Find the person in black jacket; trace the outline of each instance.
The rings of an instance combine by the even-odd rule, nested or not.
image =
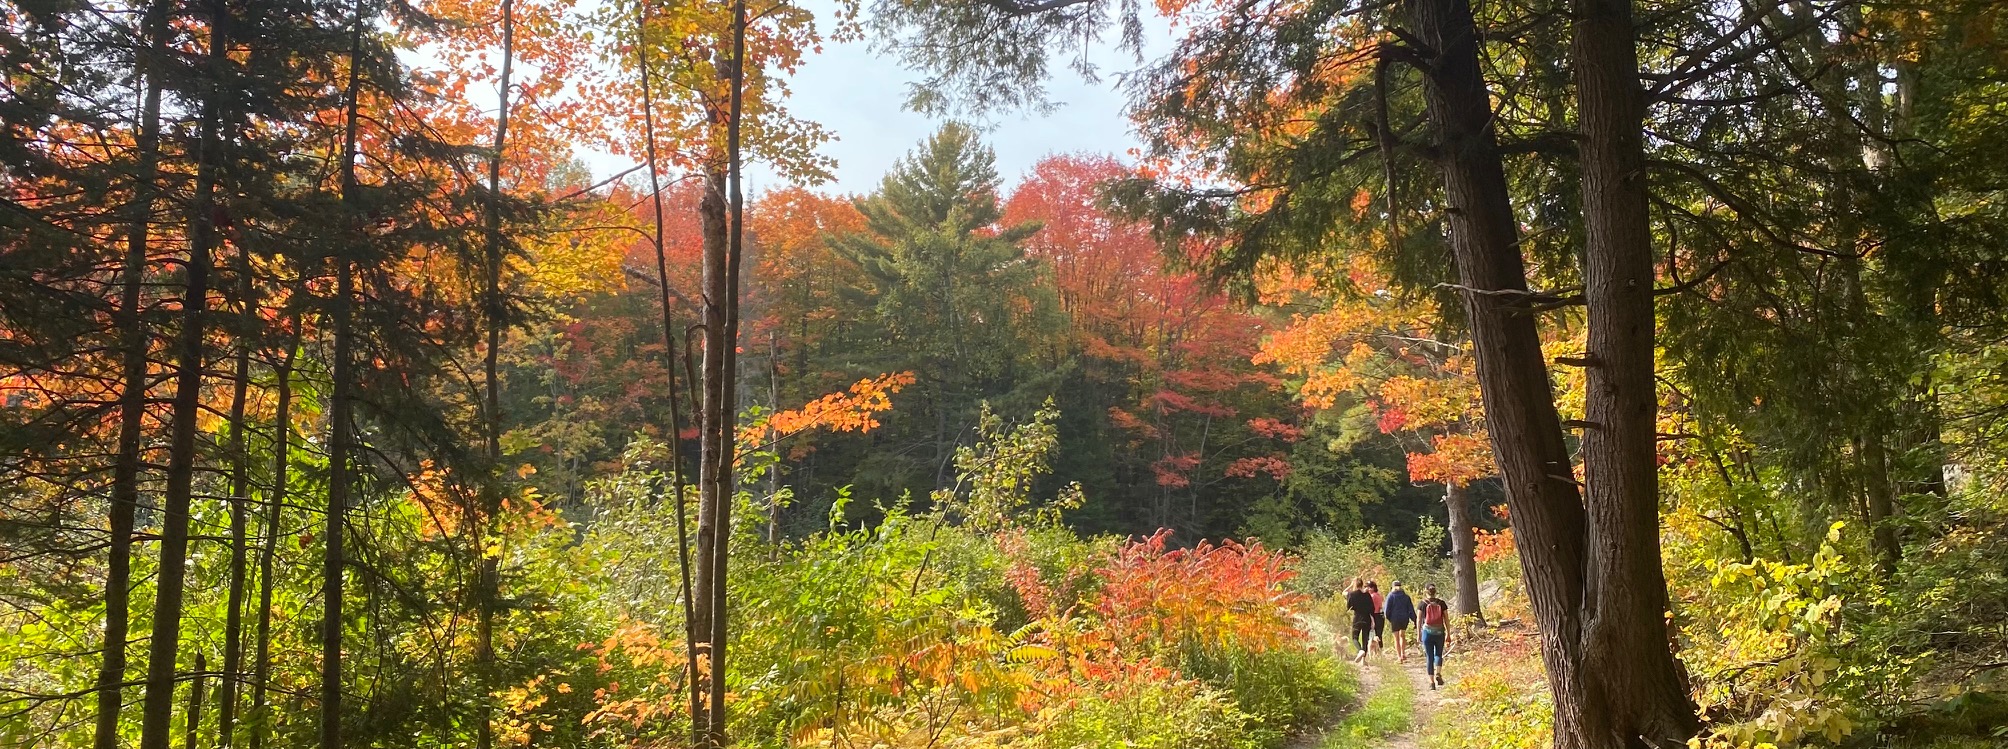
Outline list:
[[[1352,614],[1352,637],[1357,653],[1354,659],[1355,663],[1364,663],[1371,640],[1374,624],[1375,606],[1371,594],[1366,590],[1363,578],[1356,577],[1351,588],[1346,595],[1346,607]]]
[[[1387,622],[1393,633],[1393,639],[1397,650],[1398,662],[1406,662],[1406,632],[1416,618],[1416,611],[1413,600],[1403,587],[1401,581],[1392,581],[1391,590],[1385,599],[1384,614]]]

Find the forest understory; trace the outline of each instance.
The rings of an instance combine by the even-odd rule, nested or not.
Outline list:
[[[1973,749],[2008,745],[2008,165],[2008,9],[1993,0],[1487,0],[0,0],[0,747],[123,749],[721,749],[726,746],[939,749]],[[799,106],[804,68],[830,59],[863,96],[896,87],[931,130],[867,186],[840,183],[833,129]],[[1347,593],[1398,582],[1412,595],[1434,584],[1451,612],[1445,685],[1385,652],[1351,664]],[[1039,131],[1074,82],[1121,97],[1124,153],[1051,153],[1007,174],[992,144]]]

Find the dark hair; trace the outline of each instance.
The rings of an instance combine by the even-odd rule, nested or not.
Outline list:
[[[1433,596],[1435,594],[1437,589],[1434,584],[1427,584],[1425,587],[1425,591]]]
[[[1366,587],[1371,590],[1378,592],[1379,588],[1376,581],[1369,581],[1366,583]]]

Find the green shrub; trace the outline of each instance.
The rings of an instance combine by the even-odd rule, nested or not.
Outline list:
[[[1237,707],[1227,694],[1192,681],[1163,681],[1129,680],[1049,706],[1037,718],[1033,731],[1035,745],[1044,749],[1260,749],[1263,745],[1251,728],[1256,718]]]
[[[1354,698],[1358,688],[1356,676],[1325,651],[1300,648],[1278,648],[1260,652],[1238,651],[1195,651],[1184,656],[1180,671],[1228,694],[1239,708],[1254,717],[1253,731],[1264,744],[1274,744],[1290,731],[1316,724],[1340,705]]]

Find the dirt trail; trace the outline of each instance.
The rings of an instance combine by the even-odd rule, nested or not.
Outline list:
[[[1331,732],[1340,727],[1345,716],[1356,710],[1384,688],[1385,682],[1392,678],[1408,679],[1412,698],[1411,725],[1402,732],[1376,740],[1371,744],[1379,749],[1420,749],[1424,727],[1430,723],[1440,705],[1453,701],[1442,688],[1431,689],[1419,645],[1412,643],[1406,663],[1398,662],[1389,642],[1387,651],[1377,655],[1369,655],[1366,664],[1359,668],[1360,693],[1352,703],[1333,716],[1330,726],[1295,737],[1286,744],[1286,749],[1321,749]],[[1339,646],[1342,635],[1320,617],[1300,616],[1300,622],[1314,644],[1328,648]],[[1349,647],[1341,649],[1341,657],[1349,657],[1351,653]]]

